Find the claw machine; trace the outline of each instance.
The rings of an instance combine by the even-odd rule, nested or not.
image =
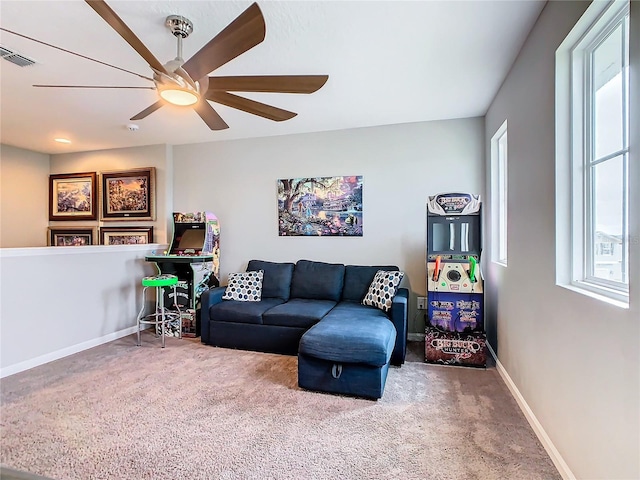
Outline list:
[[[481,246],[481,201],[479,195],[464,193],[444,193],[429,197],[427,208],[427,318],[425,334],[425,359],[427,363],[479,367],[486,367],[486,333],[484,329],[484,299],[483,280],[480,268]]]

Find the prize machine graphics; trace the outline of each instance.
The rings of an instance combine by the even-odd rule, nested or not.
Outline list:
[[[483,282],[479,266],[481,251],[481,204],[479,195],[455,193],[447,193],[429,197],[427,208],[427,322],[425,340],[425,360],[429,363],[482,367],[486,367],[486,336],[483,318]]]
[[[215,215],[209,212],[193,212],[187,213],[173,212],[174,225],[172,241],[168,251],[163,255],[147,256],[145,260],[155,262],[160,274],[172,274],[178,276],[178,283],[176,289],[177,299],[174,298],[172,289],[167,289],[165,301],[165,305],[173,305],[177,303],[182,313],[181,327],[173,326],[165,334],[179,336],[178,328],[182,328],[182,336],[189,337],[196,337],[200,335],[200,319],[199,302],[202,292],[211,287],[219,287],[219,245],[220,229],[218,221]]]

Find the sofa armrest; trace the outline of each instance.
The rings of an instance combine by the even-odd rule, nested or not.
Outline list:
[[[226,287],[216,287],[205,290],[200,297],[201,307],[200,313],[201,323],[201,343],[209,343],[210,334],[209,330],[210,324],[209,310],[211,306],[222,302],[222,297],[225,291]]]
[[[408,301],[409,293],[407,288],[399,288],[397,293],[393,300],[389,316],[396,329],[397,334],[395,346],[391,358],[391,365],[401,366],[405,362],[407,340],[408,318]]]

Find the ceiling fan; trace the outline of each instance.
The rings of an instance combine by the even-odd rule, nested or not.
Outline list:
[[[185,17],[174,15],[167,17],[165,24],[177,39],[177,57],[163,65],[158,60],[104,0],[85,0],[148,64],[154,73],[152,78],[141,75],[7,30],[3,30],[108,66],[116,68],[153,82],[155,87],[122,87],[66,85],[33,85],[35,87],[80,88],[133,88],[154,89],[158,91],[160,99],[131,118],[137,120],[143,119],[168,103],[184,106],[191,106],[212,131],[229,128],[227,124],[211,105],[210,101],[275,121],[283,121],[295,117],[295,113],[230,93],[237,92],[313,93],[322,87],[328,79],[327,75],[219,76],[207,76],[213,71],[262,42],[265,38],[266,28],[263,15],[257,3],[253,3],[231,23],[186,61],[182,60],[182,42],[193,30],[193,23]]]

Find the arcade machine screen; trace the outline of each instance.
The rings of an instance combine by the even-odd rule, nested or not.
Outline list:
[[[205,230],[189,230],[185,232],[180,240],[178,248],[179,250],[194,249],[200,250],[203,247],[205,239]]]
[[[463,218],[459,217],[429,217],[430,229],[430,234],[428,240],[428,250],[433,258],[437,254],[451,254],[456,259],[455,255],[467,255],[471,252],[476,255],[481,249],[481,240],[479,235],[480,229],[480,216],[464,216]]]
[[[188,253],[198,255],[199,255],[204,247],[206,230],[197,226],[190,225],[188,229],[186,229],[182,232],[176,232],[176,236],[178,241],[177,246],[174,247],[171,253],[181,255]]]

